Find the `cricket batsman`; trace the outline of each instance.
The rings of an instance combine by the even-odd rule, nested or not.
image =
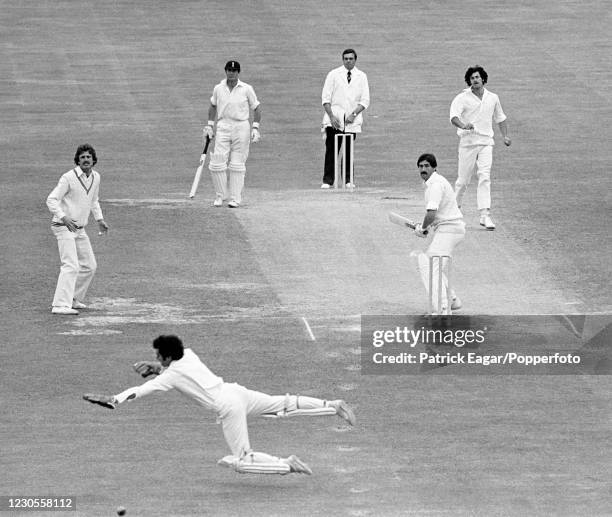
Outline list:
[[[429,265],[429,256],[452,256],[455,248],[465,237],[465,225],[462,214],[458,207],[453,189],[449,182],[441,175],[437,173],[437,160],[433,154],[425,153],[418,157],[417,165],[421,178],[424,182],[426,211],[422,224],[417,224],[414,231],[417,236],[425,238],[433,232],[433,237],[427,250],[417,256],[418,267],[425,289],[429,291],[430,279],[429,274],[433,275],[432,281],[433,299],[442,298],[441,306],[443,314],[450,314],[449,305],[451,310],[457,310],[461,308],[462,304],[455,292],[451,289],[451,300],[448,299],[446,286],[448,282],[447,273],[444,269],[448,264],[442,265],[435,260],[431,272]],[[439,267],[443,267],[442,279],[443,285],[438,285],[439,273]],[[432,300],[432,292],[427,294]]]
[[[229,195],[228,207],[237,208],[241,205],[246,169],[246,162],[249,152],[250,142],[257,143],[260,139],[261,107],[252,86],[238,79],[241,69],[240,63],[232,60],[227,62],[225,66],[226,78],[214,87],[209,107],[207,124],[203,130],[203,140],[215,138],[215,120],[216,122],[216,143],[210,157],[209,168],[215,192],[214,207],[221,207]],[[250,110],[253,110],[253,121],[252,130],[249,122]]]
[[[351,425],[355,425],[355,417],[351,408],[343,400],[325,401],[317,398],[293,395],[282,395],[272,396],[261,392],[250,390],[236,383],[228,383],[211,371],[190,348],[184,348],[181,340],[175,335],[161,335],[152,342],[156,353],[157,361],[139,361],[134,366],[135,371],[144,377],[157,376],[139,386],[130,388],[114,396],[86,394],[82,397],[86,400],[113,410],[118,405],[158,391],[176,390],[205,408],[215,411],[222,426],[225,439],[232,453],[218,461],[218,465],[234,469],[237,473],[272,474],[284,475],[290,473],[312,474],[311,468],[294,455],[282,458],[253,450],[249,442],[247,417],[258,416],[281,418],[303,415],[315,416],[338,415]]]

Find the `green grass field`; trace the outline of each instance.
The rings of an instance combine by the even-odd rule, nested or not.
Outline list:
[[[427,300],[408,254],[422,244],[385,220],[390,209],[418,219],[422,211],[422,190],[414,162],[420,152],[435,152],[442,175],[455,180],[457,138],[447,118],[450,101],[463,87],[464,70],[475,62],[484,66],[507,114],[513,146],[495,148],[492,179],[495,233],[479,230],[473,184],[467,192],[468,235],[456,256],[455,281],[467,314],[610,314],[610,148],[605,130],[611,115],[610,14],[606,2],[403,2],[181,1],[174,2],[0,1],[4,53],[0,62],[1,154],[2,275],[0,304],[5,338],[0,350],[3,412],[0,495],[77,496],[77,516],[112,516],[121,504],[131,516],[402,516],[610,516],[610,434],[612,381],[608,375],[468,375],[453,366],[415,375],[371,376],[360,373],[360,314],[422,314]],[[152,396],[110,412],[81,401],[84,392],[116,393],[140,381],[129,365],[140,359],[153,359],[150,341],[160,333],[178,333],[218,375],[257,390],[347,399],[355,408],[359,425],[348,430],[335,418],[252,421],[249,434],[254,448],[278,455],[296,454],[310,464],[314,476],[240,476],[215,464],[228,450],[214,417],[174,394]],[[96,147],[102,179],[101,204],[112,231],[102,238],[89,231],[100,267],[89,293],[91,308],[74,318],[51,316],[50,307],[60,262],[45,200],[83,141]],[[262,141],[250,150],[244,204],[239,210],[213,209],[210,179],[204,174],[196,200],[186,200],[195,169],[210,96],[228,58],[242,62],[241,79],[253,85],[263,106]],[[356,193],[319,192],[323,159],[320,95],[325,73],[339,65],[342,49],[356,48],[359,67],[368,74],[373,101],[356,148]]]

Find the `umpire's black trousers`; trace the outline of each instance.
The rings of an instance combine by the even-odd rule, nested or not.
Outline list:
[[[325,147],[326,147],[324,168],[323,182],[329,185],[333,185],[334,181],[334,143],[336,134],[343,134],[344,132],[329,126],[325,128],[326,132],[326,136]],[[356,138],[356,133],[345,133],[352,136],[353,146],[348,145],[344,156],[343,165],[345,173],[346,183],[354,183],[353,178],[349,177],[350,173],[351,152]],[[340,147],[338,152],[342,155],[344,150]],[[339,139],[339,144],[342,144],[343,139]]]

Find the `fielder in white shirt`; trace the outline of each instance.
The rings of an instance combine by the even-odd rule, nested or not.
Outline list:
[[[90,144],[83,144],[78,147],[74,159],[76,167],[62,175],[57,185],[49,195],[46,201],[48,207],[52,214],[52,230],[57,239],[61,264],[60,272],[52,305],[52,314],[77,315],[79,309],[87,308],[83,302],[90,284],[98,267],[89,238],[85,230],[91,211],[98,223],[100,234],[108,232],[108,226],[104,221],[99,202],[100,174],[92,168],[97,162],[96,152]]]
[[[303,415],[338,415],[352,425],[356,422],[351,408],[342,400],[328,401],[306,396],[286,395],[272,396],[261,392],[250,390],[236,383],[228,383],[211,371],[190,348],[184,348],[181,339],[172,335],[161,335],[152,342],[158,361],[141,361],[134,365],[135,371],[144,377],[151,375],[158,376],[139,386],[130,388],[114,396],[86,394],[84,399],[111,409],[126,401],[131,401],[155,392],[175,389],[201,406],[217,413],[227,443],[232,453],[218,461],[218,465],[231,468],[240,473],[268,474],[313,473],[307,465],[294,455],[282,459],[262,452],[255,452],[251,447],[248,434],[247,417],[258,416],[281,418]]]
[[[424,182],[426,214],[422,223],[417,225],[414,231],[417,236],[425,238],[433,234],[433,237],[426,251],[417,256],[418,268],[422,280],[429,297],[430,276],[429,256],[453,256],[454,249],[464,238],[466,232],[462,214],[457,205],[455,194],[451,185],[444,177],[437,173],[437,160],[433,154],[426,153],[421,155],[417,161],[419,173]],[[438,300],[438,296],[442,297],[441,309],[443,314],[451,314],[452,310],[457,310],[461,308],[462,304],[455,291],[450,289],[451,301],[447,298],[448,272],[448,262],[443,261],[442,286],[438,286],[439,274],[439,262],[434,259],[432,272],[433,280],[432,288],[433,292],[433,300]],[[437,314],[437,307],[434,307],[434,315]]]
[[[322,104],[325,112],[323,118],[322,125],[325,132],[325,143],[326,147],[322,188],[330,188],[334,182],[334,145],[335,135],[341,133],[349,134],[353,144],[357,133],[362,133],[363,113],[370,105],[370,95],[367,75],[356,67],[357,53],[352,49],[347,49],[342,52],[343,65],[330,71],[326,77],[322,92]],[[344,168],[347,186],[353,186],[354,178],[350,178],[349,167],[353,145],[349,145],[345,152]]]
[[[491,199],[490,175],[494,142],[493,122],[497,123],[506,146],[511,145],[506,118],[497,95],[491,92],[484,87],[488,79],[488,74],[481,66],[476,65],[467,69],[464,78],[466,83],[469,87],[456,96],[450,106],[450,121],[456,127],[459,138],[458,161],[458,176],[455,186],[455,191],[459,207],[461,207],[464,194],[475,170],[478,178],[477,195],[477,205],[480,212],[480,224],[488,230],[495,230],[495,225],[490,217]]]
[[[224,200],[229,199],[227,206],[235,209],[241,204],[246,172],[246,162],[249,154],[250,142],[257,143],[260,139],[261,107],[252,86],[239,80],[241,68],[240,63],[232,60],[227,62],[225,66],[226,78],[214,87],[209,107],[207,124],[203,130],[203,139],[215,137],[214,151],[210,155],[209,168],[215,192],[214,206],[221,207]],[[252,130],[249,121],[251,109],[253,113]]]

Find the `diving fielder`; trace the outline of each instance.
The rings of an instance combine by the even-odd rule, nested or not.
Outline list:
[[[236,61],[228,61],[225,66],[226,78],[214,87],[209,107],[207,124],[203,130],[203,139],[216,137],[214,149],[210,156],[209,168],[215,192],[214,206],[219,207],[223,205],[223,201],[229,198],[228,207],[236,208],[241,204],[246,170],[246,161],[248,157],[250,142],[257,143],[260,139],[259,127],[261,118],[260,104],[252,86],[239,80],[240,64]],[[253,110],[253,125],[251,130],[249,120],[250,110]]]
[[[152,342],[158,361],[138,361],[134,366],[135,371],[145,377],[152,375],[158,376],[139,386],[130,388],[114,396],[86,394],[84,399],[111,409],[126,401],[131,401],[157,391],[167,391],[175,389],[205,408],[215,411],[222,425],[224,436],[232,454],[217,461],[220,466],[229,467],[240,473],[268,474],[313,473],[308,466],[294,455],[283,458],[252,450],[249,440],[247,422],[248,416],[262,416],[280,418],[302,415],[338,415],[352,425],[356,422],[351,408],[342,400],[326,401],[317,398],[293,395],[283,395],[273,396],[248,389],[238,384],[225,382],[207,368],[190,348],[184,349],[182,342],[176,335],[161,335]]]

